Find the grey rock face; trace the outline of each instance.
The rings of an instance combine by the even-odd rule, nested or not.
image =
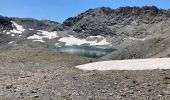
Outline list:
[[[157,7],[153,6],[145,6],[143,7],[121,7],[117,9],[113,9],[106,7],[97,8],[95,9],[91,9],[75,17],[68,18],[68,19],[63,22],[63,25],[67,26],[72,30],[78,33],[79,33],[83,32],[84,34],[93,35],[107,35],[116,36],[121,34],[125,34],[126,36],[126,33],[120,32],[120,28],[123,28],[128,25],[131,25],[131,23],[136,22],[136,24],[152,24],[157,23],[163,20],[167,17],[169,16],[167,10],[159,9]]]
[[[49,31],[53,31],[64,30],[63,26],[59,23],[53,21],[45,20],[39,20],[31,18],[12,18],[12,20],[21,25],[25,28],[28,29],[43,30]]]
[[[13,23],[11,23],[9,18],[0,16],[0,31],[13,29],[12,24]]]

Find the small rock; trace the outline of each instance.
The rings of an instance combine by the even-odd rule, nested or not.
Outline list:
[[[35,88],[29,91],[32,93],[38,93],[37,90],[38,92],[39,88]]]
[[[148,87],[153,85],[151,84],[153,83],[148,83],[147,85]]]
[[[131,90],[127,92],[130,94],[134,94],[134,91]]]
[[[101,90],[101,93],[107,93],[107,90],[103,90],[105,89]]]
[[[6,89],[9,89],[13,87],[13,85],[11,84],[7,84],[6,87]]]
[[[120,96],[122,97],[126,97],[127,95],[124,93],[123,92]]]
[[[135,79],[134,81],[133,79],[132,83],[136,83]]]
[[[20,76],[20,78],[27,78],[32,76],[30,75],[22,75],[24,76]]]
[[[148,89],[148,92],[150,92],[154,89]]]
[[[32,90],[29,92],[33,93],[37,93],[37,91],[36,90]]]
[[[37,95],[34,95],[30,98],[39,98],[39,97],[38,93]]]
[[[71,77],[75,80],[77,80],[77,77],[75,76]]]
[[[88,96],[86,100],[93,100],[95,99],[91,96]]]
[[[169,76],[165,76],[164,79],[170,79],[170,77]]]
[[[116,99],[122,99],[122,97],[121,96],[117,96]]]
[[[166,74],[166,70],[162,69],[161,72],[162,70],[161,74]]]
[[[160,85],[160,82],[156,82],[156,83],[153,84],[155,85]]]
[[[45,79],[48,77],[45,75],[42,77]]]
[[[161,91],[164,93],[162,94],[169,95],[170,95],[170,91],[165,90]]]

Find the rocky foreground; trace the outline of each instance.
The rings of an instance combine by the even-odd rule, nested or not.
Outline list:
[[[0,99],[3,100],[170,100],[170,70],[131,71],[85,71],[77,69],[74,66],[95,61],[95,59],[84,58],[46,51],[47,50],[42,50],[22,49],[24,50],[2,51],[0,53]]]

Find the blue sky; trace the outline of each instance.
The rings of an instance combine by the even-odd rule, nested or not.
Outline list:
[[[19,17],[30,17],[38,19],[47,19],[56,21],[61,22],[69,17],[75,16],[91,8],[94,8],[104,6],[114,8],[116,8],[124,6],[137,6],[154,5],[160,8],[167,9],[169,9],[170,7],[170,0],[0,0],[0,15],[6,16]]]

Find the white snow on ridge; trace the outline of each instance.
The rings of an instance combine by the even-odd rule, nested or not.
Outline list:
[[[37,30],[40,31],[36,33],[38,34],[35,34],[32,36],[27,37],[27,39],[30,39],[34,41],[45,42],[43,39],[45,38],[52,39],[58,37],[56,30],[55,32],[50,32],[41,30]]]
[[[45,31],[39,30],[40,32],[36,34],[43,35],[44,35],[43,38],[53,39],[54,38],[58,37],[58,36],[56,31],[52,32]]]
[[[88,41],[85,39],[80,39],[75,37],[71,35],[68,36],[70,37],[64,37],[58,40],[61,42],[67,43],[64,45],[77,45],[88,44],[92,46],[106,45],[110,45],[110,43],[105,40],[107,39],[104,38],[100,41],[99,42],[96,40],[92,41]],[[91,37],[90,36],[90,38],[91,38]]]
[[[77,66],[75,67],[83,70],[98,70],[102,71],[111,70],[146,70],[161,69],[170,69],[170,58],[151,58],[149,59],[142,59],[126,60],[116,60],[104,61],[91,63]]]
[[[25,31],[25,29],[20,25],[19,25],[13,21],[12,20],[13,25],[17,28],[17,30],[21,32]]]
[[[26,30],[20,25],[19,25],[13,21],[11,21],[14,28],[14,29],[9,31],[9,32],[6,33],[8,34],[15,33],[16,34],[20,34],[24,32]],[[16,26],[16,30],[15,28]]]

